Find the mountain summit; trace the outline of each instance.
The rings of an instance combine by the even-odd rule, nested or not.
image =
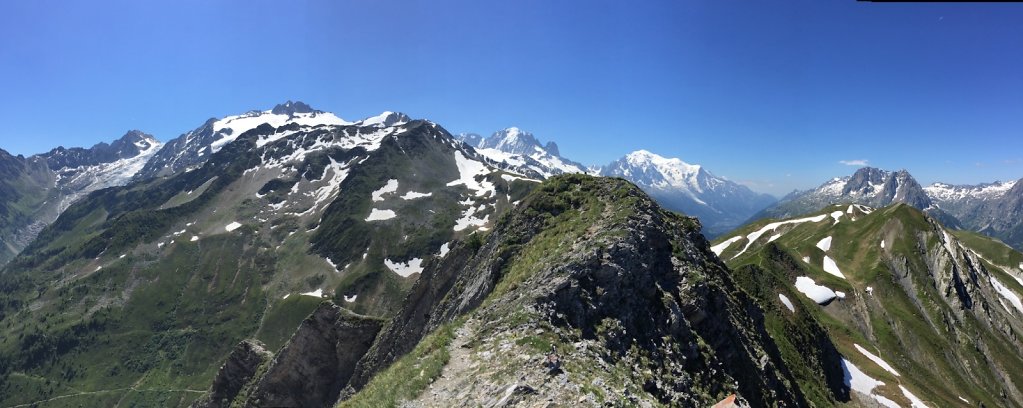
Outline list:
[[[839,203],[853,203],[877,207],[882,207],[895,203],[905,203],[922,210],[930,208],[932,203],[923,188],[906,170],[890,171],[869,167],[862,167],[851,176],[837,177],[812,190],[792,192],[774,205],[753,216],[753,220],[764,218],[785,218],[816,211],[830,204]]]
[[[536,178],[547,178],[555,175],[567,173],[585,173],[585,166],[560,156],[559,148],[552,141],[543,146],[532,133],[524,131],[516,127],[510,127],[493,133],[490,137],[484,138],[477,134],[465,133],[459,135],[459,140],[475,148],[479,152],[497,163],[501,163],[511,170]]]
[[[622,177],[635,183],[667,208],[679,211],[698,217],[709,235],[716,235],[736,227],[754,213],[774,202],[774,198],[768,195],[755,193],[747,187],[712,174],[699,165],[689,164],[677,158],[668,158],[643,150],[637,150],[602,168],[599,174],[605,176]]]

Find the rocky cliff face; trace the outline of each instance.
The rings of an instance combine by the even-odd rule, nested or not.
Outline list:
[[[272,358],[273,354],[266,350],[262,344],[253,340],[245,340],[237,345],[218,372],[208,393],[191,405],[195,408],[210,408],[229,407],[234,399],[246,384],[253,380],[257,373],[258,369]]]
[[[300,326],[287,344],[269,361],[269,353],[250,340],[243,341],[230,356],[220,371],[207,395],[193,403],[193,407],[221,407],[241,405],[251,407],[310,407],[329,406],[336,400],[343,385],[347,383],[358,361],[372,344],[382,324],[380,320],[354,314],[330,302],[323,302]]]
[[[738,393],[739,401],[762,407],[781,403],[804,407],[810,404],[764,327],[763,313],[756,303],[736,286],[723,264],[712,254],[696,220],[663,210],[637,188],[623,180],[572,175],[554,177],[529,196],[484,239],[460,243],[443,259],[428,265],[398,314],[388,323],[349,381],[342,406],[386,405],[406,400],[426,406],[503,405],[511,401],[528,405],[544,401],[569,405],[630,404],[665,404],[677,406],[707,406]],[[427,362],[422,345],[443,343],[448,357],[439,372],[410,371],[409,358]],[[428,375],[432,391],[409,389],[387,391],[391,379]],[[825,401],[834,401],[842,395],[828,395]]]

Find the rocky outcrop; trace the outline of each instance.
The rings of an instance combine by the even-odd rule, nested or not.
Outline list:
[[[600,401],[637,405],[708,406],[734,393],[740,402],[759,406],[810,406],[765,328],[762,309],[732,281],[725,266],[712,254],[696,220],[661,209],[639,189],[624,180],[572,175],[552,177],[508,214],[485,239],[459,244],[440,262],[428,264],[397,316],[385,327],[373,347],[360,362],[342,397],[357,399],[374,377],[411,350],[426,334],[446,324],[456,324],[450,361],[433,384],[413,405],[462,406],[542,403],[594,405]]]
[[[245,406],[300,407],[315,407],[332,405],[337,399],[339,392],[352,375],[356,363],[370,347],[382,324],[380,320],[351,313],[330,302],[323,302],[302,324],[291,339],[271,362],[265,373],[255,383],[245,402]]]
[[[251,381],[257,373],[259,367],[270,360],[273,356],[262,344],[254,340],[244,340],[234,349],[218,372],[208,393],[190,406],[194,408],[213,408],[228,407],[245,385]]]

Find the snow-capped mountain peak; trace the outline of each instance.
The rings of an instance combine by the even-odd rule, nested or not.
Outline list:
[[[510,127],[496,132],[486,138],[474,133],[462,133],[457,138],[463,142],[472,146],[481,154],[497,163],[504,163],[510,170],[536,177],[544,178],[563,173],[585,173],[587,169],[583,165],[561,157],[558,147],[553,141],[543,146],[533,134],[516,127]]]
[[[210,154],[218,151],[225,145],[237,139],[240,135],[264,123],[277,127],[292,123],[297,123],[301,126],[307,126],[312,127],[322,125],[348,125],[353,124],[331,113],[314,110],[303,102],[288,102],[266,111],[252,111],[239,115],[229,116],[214,122],[212,128],[214,141],[210,145]]]
[[[411,120],[408,116],[402,113],[398,112],[385,111],[385,112],[375,116],[367,118],[355,123],[355,124],[360,126],[387,127],[395,126],[407,123]]]
[[[749,188],[710,173],[700,165],[688,163],[678,158],[668,158],[643,149],[632,152],[602,168],[600,175],[623,177],[633,182],[656,198],[666,207],[700,217],[706,228],[707,233],[718,233],[736,227],[749,216],[773,202],[773,197],[753,192]]]
[[[542,146],[532,133],[526,132],[516,127],[510,127],[496,132],[491,136],[482,140],[477,147],[486,149],[487,148],[495,149],[507,153],[523,155],[529,156],[539,151],[544,151]]]
[[[960,200],[971,199],[995,199],[1003,196],[1016,185],[1017,180],[1010,181],[1000,181],[975,185],[954,185],[938,182],[930,185],[924,188],[928,195],[938,201]]]
[[[643,149],[629,153],[626,157],[627,161],[632,165],[641,167],[652,166],[665,173],[669,173],[677,175],[690,174],[695,174],[701,172],[702,166],[687,163],[678,158],[667,158]]]

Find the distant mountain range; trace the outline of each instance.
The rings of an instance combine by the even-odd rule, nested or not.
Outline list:
[[[873,406],[977,404],[1012,407],[1023,401],[1020,346],[1023,284],[1023,254],[985,236],[942,226],[935,217],[1010,240],[1018,222],[1020,183],[921,187],[908,173],[866,168],[770,206],[773,200],[690,163],[640,150],[602,167],[587,167],[561,156],[558,146],[513,127],[485,137],[469,134],[454,137],[438,123],[390,112],[353,122],[294,101],[268,109],[210,120],[163,145],[138,130],[88,149],[62,148],[27,158],[0,152],[0,228],[9,260],[0,270],[0,406],[508,406]],[[727,228],[760,211],[782,220],[758,220],[724,235],[713,246],[701,233]]]
[[[956,186],[937,182],[924,188],[905,170],[889,171],[868,167],[858,169],[853,175],[831,179],[813,190],[793,192],[750,218],[750,222],[765,218],[785,218],[813,212],[832,204],[855,203],[879,208],[896,203],[904,203],[924,211],[950,228],[972,230],[997,238],[1018,249],[1023,248],[1023,184],[1015,181]]]
[[[538,178],[547,178],[553,175],[569,173],[577,173],[624,178],[636,184],[667,208],[698,217],[703,224],[703,231],[712,236],[722,233],[738,226],[753,214],[776,201],[771,195],[754,193],[749,188],[711,173],[699,165],[692,165],[675,158],[668,158],[643,150],[635,151],[605,166],[589,168],[561,156],[557,145],[553,141],[543,145],[530,133],[514,127],[498,131],[485,138],[477,134],[465,133],[458,135],[459,139],[477,149],[480,153],[511,170]]]

